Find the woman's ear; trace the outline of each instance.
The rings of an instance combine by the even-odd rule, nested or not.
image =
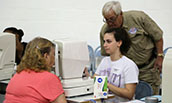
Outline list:
[[[116,46],[120,47],[122,44],[122,40],[120,40],[119,42],[118,40],[118,45]]]

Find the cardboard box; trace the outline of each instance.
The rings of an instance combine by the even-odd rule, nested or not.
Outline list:
[[[94,78],[94,98],[107,98],[108,91],[107,84],[107,76],[97,76],[95,77]]]

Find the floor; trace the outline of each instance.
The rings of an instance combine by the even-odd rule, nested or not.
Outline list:
[[[0,103],[3,103],[4,99],[4,95],[2,94],[0,94]]]

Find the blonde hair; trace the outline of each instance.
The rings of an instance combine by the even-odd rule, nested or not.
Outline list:
[[[47,39],[39,37],[38,37],[34,39],[27,44],[25,52],[20,63],[17,68],[17,73],[19,73],[24,70],[29,70],[27,71],[32,70],[36,72],[39,72],[43,70],[48,71],[50,71],[50,66],[49,68],[46,64],[46,61],[44,57],[45,52],[46,53],[49,54],[51,50],[51,48],[54,48],[55,46],[52,42]]]

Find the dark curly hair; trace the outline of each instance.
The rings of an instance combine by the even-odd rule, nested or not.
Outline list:
[[[6,28],[3,32],[7,32],[12,33],[16,35],[16,34],[19,35],[19,41],[21,41],[23,36],[24,36],[24,33],[22,29],[18,29],[14,27],[10,27]]]
[[[127,32],[122,28],[112,28],[108,29],[105,33],[113,33],[114,35],[114,37],[116,41],[120,41],[121,39],[122,43],[122,44],[120,48],[120,52],[124,55],[126,54],[130,47],[131,43],[130,37],[129,36]]]

